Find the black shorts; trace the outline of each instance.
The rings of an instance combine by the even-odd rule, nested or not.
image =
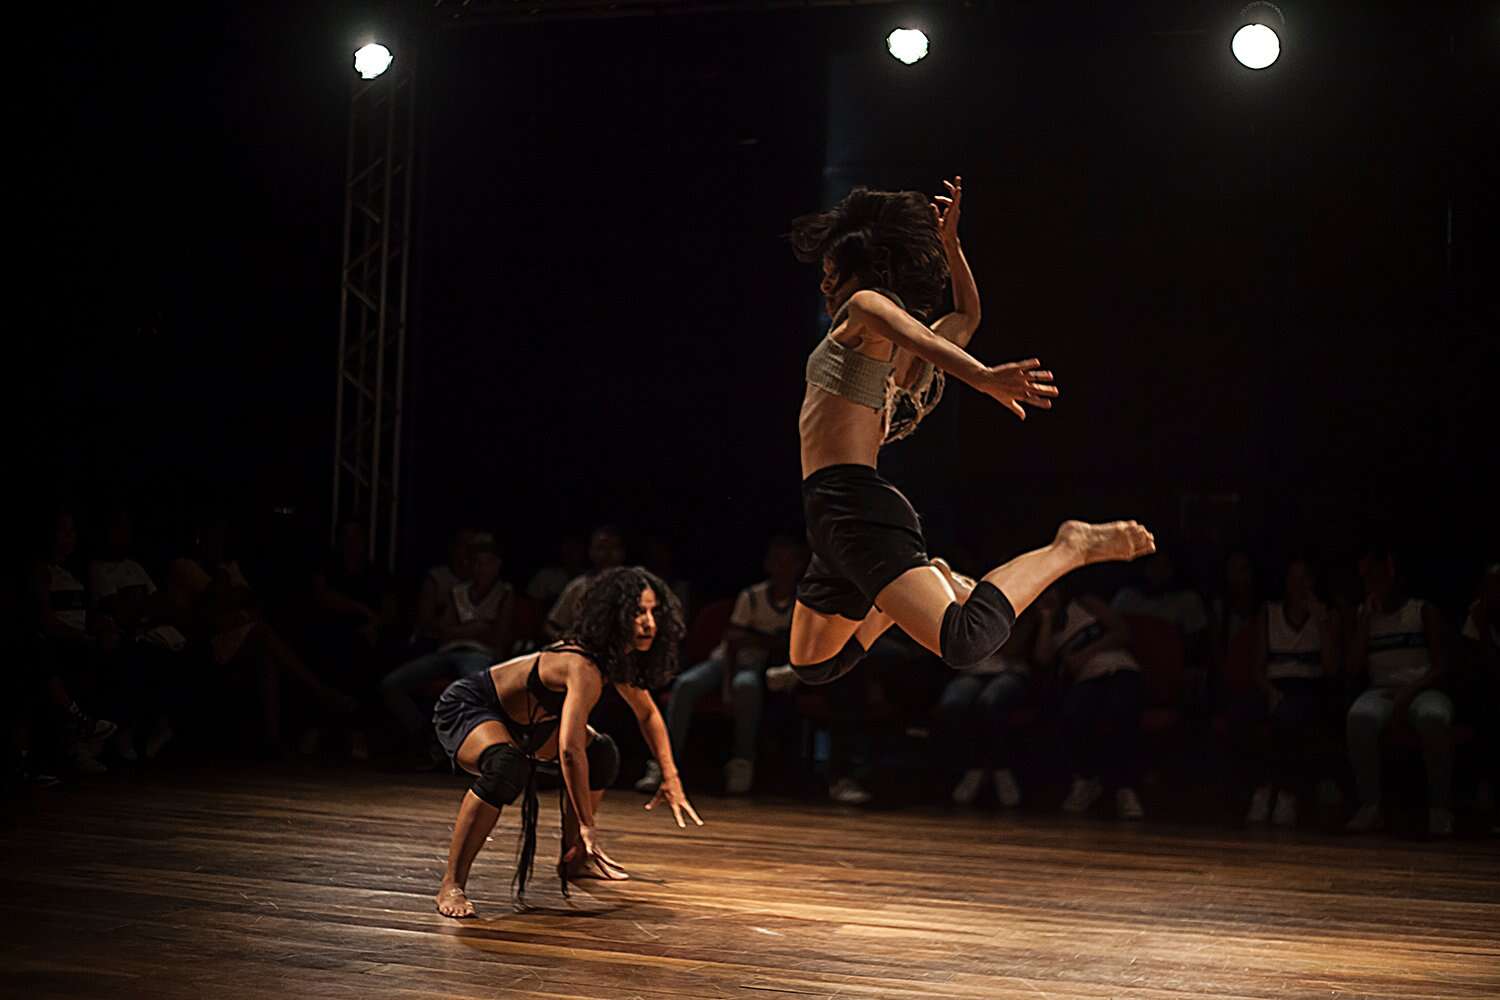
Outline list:
[[[437,740],[450,759],[455,759],[466,738],[481,723],[495,721],[505,725],[507,720],[500,706],[489,671],[485,670],[478,674],[455,681],[446,688],[434,707],[432,719]]]
[[[816,612],[862,620],[873,606],[876,596],[890,583],[912,568],[930,564],[919,516],[906,498],[873,468],[861,465],[832,465],[814,473],[802,483],[803,509],[813,558],[798,588],[798,601]]]

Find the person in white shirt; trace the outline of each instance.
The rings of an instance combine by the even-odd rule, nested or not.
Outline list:
[[[460,679],[478,674],[511,655],[514,608],[514,591],[510,584],[500,579],[502,560],[493,535],[481,532],[471,534],[466,560],[472,577],[451,589],[446,605],[433,626],[432,635],[440,644],[436,652],[414,659],[391,672],[380,683],[381,698],[409,739],[415,740],[430,727],[430,716],[418,706],[416,696],[436,679]]]
[[[471,544],[476,533],[473,529],[463,528],[455,532],[449,543],[446,563],[432,566],[424,576],[418,596],[415,640],[434,644],[438,639],[437,631],[439,620],[448,606],[454,588],[468,580],[472,573]]]
[[[1262,742],[1253,750],[1256,786],[1246,818],[1252,825],[1271,821],[1280,826],[1296,825],[1296,794],[1305,782],[1311,744],[1322,716],[1327,681],[1337,674],[1338,627],[1336,618],[1314,592],[1314,575],[1308,558],[1296,557],[1288,563],[1283,600],[1263,604],[1252,621],[1250,674],[1255,702],[1249,716],[1260,725]]]
[[[1355,623],[1349,658],[1351,674],[1368,673],[1370,687],[1354,701],[1347,715],[1347,745],[1361,804],[1345,829],[1360,834],[1381,827],[1381,741],[1387,730],[1413,732],[1419,737],[1427,773],[1430,834],[1444,837],[1452,832],[1453,816],[1450,805],[1454,705],[1450,697],[1436,686],[1443,677],[1442,622],[1437,608],[1406,593],[1390,548],[1376,545],[1365,554],[1359,565],[1367,596]]]
[[[101,680],[110,697],[111,713],[120,724],[115,747],[124,760],[137,761],[136,734],[145,732],[144,753],[153,759],[173,737],[168,705],[175,701],[181,709],[182,689],[173,676],[188,640],[173,621],[174,609],[167,593],[159,590],[146,569],[132,557],[134,539],[132,519],[126,510],[116,510],[109,515],[104,556],[90,563],[88,572],[91,615],[107,620],[122,638],[115,652],[101,661]]]
[[[1121,615],[1096,597],[1085,596],[1069,599],[1061,586],[1055,585],[1037,601],[1039,618],[1035,657],[1038,665],[1058,661],[1062,681],[1067,685],[1063,703],[1064,733],[1074,777],[1062,809],[1075,814],[1089,811],[1108,785],[1115,787],[1116,813],[1121,819],[1140,820],[1145,815],[1137,791],[1140,779],[1140,727],[1144,704],[1144,689],[1139,665],[1128,649],[1130,633]]]
[[[734,730],[732,756],[725,766],[726,793],[733,795],[747,794],[753,783],[756,743],[764,699],[764,672],[773,657],[784,657],[798,581],[808,561],[807,548],[794,538],[778,536],[771,541],[764,563],[767,579],[739,592],[724,639],[707,660],[681,672],[673,683],[667,715],[667,726],[674,754],[680,760],[685,750],[692,716],[701,699],[717,690],[732,713]],[[654,791],[663,778],[660,766],[653,759],[635,788],[644,792]]]

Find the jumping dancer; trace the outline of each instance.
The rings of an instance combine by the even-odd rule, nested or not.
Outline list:
[[[684,814],[703,825],[681,788],[665,725],[647,690],[665,684],[676,670],[677,646],[685,632],[680,604],[661,580],[643,569],[623,567],[602,572],[583,597],[580,616],[563,639],[539,652],[505,662],[448,686],[433,712],[437,739],[456,764],[477,777],[459,805],[447,866],[435,903],[446,917],[471,917],[476,911],[464,893],[471,865],[499,817],[500,810],[522,797],[521,840],[514,883],[518,904],[522,906],[535,852],[538,811],[536,776],[539,764],[561,760],[563,839],[558,872],[566,896],[569,878],[627,879],[629,875],[600,847],[596,821],[602,797],[619,770],[619,752],[611,738],[588,727],[588,717],[609,682],[633,709],[645,741],[664,772],[662,784],[647,809],[664,802],[670,806],[679,827],[685,827]]]
[[[857,188],[831,210],[795,219],[791,237],[798,260],[823,265],[822,289],[833,327],[808,359],[800,426],[804,513],[814,556],[799,588],[790,641],[791,672],[805,683],[828,683],[853,668],[877,636],[893,623],[956,669],[970,666],[992,654],[1006,641],[1016,616],[1055,580],[1086,563],[1135,558],[1154,550],[1152,534],[1132,520],[1099,525],[1066,520],[1051,543],[996,568],[972,585],[929,557],[918,517],[907,499],[875,470],[881,445],[910,433],[940,399],[944,372],[989,395],[1024,421],[1027,406],[1049,409],[1057,394],[1052,375],[1035,359],[989,367],[964,351],[980,320],[979,295],[958,238],[962,178],[955,177],[932,202],[919,192],[884,192]],[[951,275],[956,311],[925,325]]]

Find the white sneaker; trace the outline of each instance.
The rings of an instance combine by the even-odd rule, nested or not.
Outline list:
[[[994,772],[993,780],[997,798],[1002,806],[1008,808],[1016,808],[1021,802],[1021,792],[1012,770],[1007,769],[1001,769]]]
[[[765,675],[767,689],[773,692],[782,692],[791,690],[797,686],[799,681],[795,672],[789,664],[768,668]]]
[[[663,780],[663,775],[658,762],[653,759],[647,762],[645,773],[634,785],[635,790],[642,793],[653,794],[658,790]]]
[[[1246,824],[1257,825],[1266,823],[1270,816],[1272,801],[1272,788],[1268,785],[1263,785],[1255,789],[1245,820]]]
[[[1451,810],[1433,806],[1429,811],[1429,834],[1435,837],[1445,837],[1453,835],[1454,816]]]
[[[1144,810],[1136,792],[1130,788],[1119,788],[1116,793],[1116,807],[1117,815],[1120,819],[1132,821],[1144,820]]]
[[[1276,827],[1294,827],[1297,822],[1297,808],[1295,795],[1285,790],[1279,790],[1276,796],[1274,811],[1271,821]]]
[[[753,783],[754,766],[752,761],[744,758],[733,758],[725,764],[725,790],[727,795],[735,796],[748,794]]]
[[[955,804],[965,806],[973,803],[981,787],[985,774],[982,769],[970,769],[965,771],[960,780],[953,789],[951,794],[952,800]]]
[[[1346,825],[1345,830],[1350,833],[1361,834],[1372,832],[1381,828],[1383,824],[1383,820],[1379,803],[1362,805]]]
[[[1080,814],[1089,810],[1102,794],[1102,787],[1098,779],[1086,779],[1079,777],[1075,777],[1069,793],[1061,805],[1064,812],[1075,814]]]
[[[868,803],[872,796],[857,782],[850,778],[843,778],[836,782],[830,789],[830,797],[836,802],[843,805],[862,805]]]

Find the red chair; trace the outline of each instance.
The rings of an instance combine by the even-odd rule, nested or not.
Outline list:
[[[1130,649],[1141,667],[1145,691],[1145,709],[1142,720],[1143,732],[1157,733],[1175,728],[1181,723],[1185,670],[1185,652],[1183,640],[1175,625],[1162,619],[1139,615],[1124,615],[1131,637]]]

